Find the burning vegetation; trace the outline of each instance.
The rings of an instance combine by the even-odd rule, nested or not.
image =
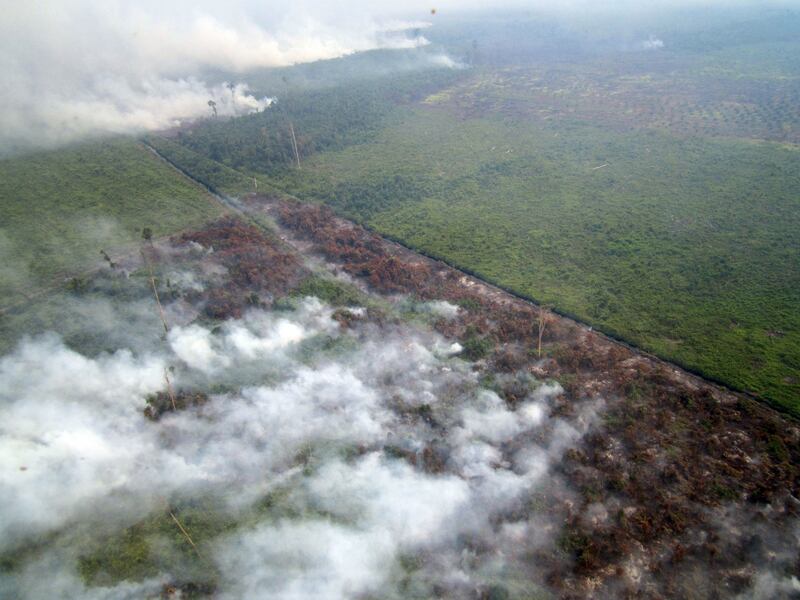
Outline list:
[[[664,597],[704,597],[689,574],[703,571],[707,587],[726,597],[746,592],[760,568],[769,563],[779,572],[798,572],[797,536],[800,430],[795,422],[747,398],[720,389],[652,357],[642,355],[576,323],[511,296],[433,260],[427,259],[334,216],[326,206],[266,203],[282,225],[299,236],[314,241],[316,250],[348,273],[364,280],[379,293],[405,292],[426,300],[443,299],[463,307],[456,319],[440,319],[433,324],[444,336],[460,338],[471,359],[485,358],[480,368],[512,408],[523,394],[511,383],[500,383],[499,374],[519,371],[560,382],[565,390],[554,410],[567,417],[592,398],[606,402],[602,422],[559,462],[558,471],[580,494],[563,509],[564,529],[557,545],[571,560],[541,552],[535,563],[551,566],[546,581],[563,596],[606,595]],[[545,341],[543,357],[536,351],[540,330]]]
[[[239,318],[248,307],[269,305],[274,298],[286,295],[306,273],[302,263],[295,254],[288,253],[275,239],[268,238],[261,230],[234,217],[227,217],[214,222],[203,230],[178,236],[174,241],[178,246],[193,243],[208,248],[213,248],[214,262],[228,270],[224,285],[216,286],[206,295],[204,311],[208,317],[218,319]]]
[[[795,422],[745,397],[730,393],[443,264],[410,251],[336,216],[327,208],[254,195],[244,199],[244,213],[145,248],[144,290],[161,298],[166,332],[153,326],[156,343],[88,357],[52,338],[30,340],[0,362],[5,420],[30,424],[0,442],[14,445],[16,459],[4,500],[15,520],[3,526],[1,593],[36,596],[44,572],[56,572],[56,592],[69,596],[273,597],[634,598],[789,597],[797,588],[800,431]],[[134,285],[143,267],[122,256],[105,275],[121,286],[123,267],[133,272],[124,285]],[[25,375],[32,367],[45,373],[35,390]],[[62,384],[65,371],[84,382],[79,389]],[[277,232],[261,229],[266,217],[278,223]],[[68,494],[44,494],[53,481]],[[35,401],[49,389],[47,403]]]

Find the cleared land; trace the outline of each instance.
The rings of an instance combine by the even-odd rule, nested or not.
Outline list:
[[[6,306],[22,300],[28,295],[67,276],[87,270],[102,260],[99,250],[123,246],[141,239],[141,230],[148,226],[157,237],[202,224],[225,211],[205,190],[183,177],[136,141],[119,139],[85,144],[50,152],[45,152],[0,161],[0,306]]]

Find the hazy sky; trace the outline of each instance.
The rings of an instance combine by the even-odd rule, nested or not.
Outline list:
[[[411,39],[396,32],[405,25],[446,19],[453,11],[486,7],[486,3],[473,0],[447,0],[440,2],[412,0],[403,3],[358,1],[354,2],[251,0],[208,1],[39,0],[35,2],[5,2],[0,28],[0,69],[3,110],[0,114],[0,150],[35,145],[55,145],[95,132],[126,132],[170,126],[177,119],[206,113],[208,98],[223,96],[222,89],[211,88],[197,75],[206,67],[238,72],[257,67],[284,65],[335,57],[372,48],[409,46],[426,43],[423,38]],[[557,2],[506,0],[492,8],[529,8],[555,10],[573,16],[595,11],[613,11],[622,19],[645,10],[642,3],[629,1],[607,3],[585,0],[561,0]],[[259,105],[241,86],[235,106],[241,111]],[[647,2],[645,7],[721,4],[688,0],[663,2]],[[725,4],[735,6],[761,3],[729,0]],[[219,108],[233,111],[233,105]]]

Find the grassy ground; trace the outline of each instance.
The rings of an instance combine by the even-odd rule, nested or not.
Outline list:
[[[409,109],[399,124],[384,131],[376,140],[334,152],[322,153],[275,182],[298,196],[326,201],[344,213],[412,246],[441,257],[532,298],[549,303],[639,345],[731,385],[795,409],[800,405],[800,267],[800,151],[791,145],[745,140],[676,137],[654,131],[614,132],[579,123],[548,125],[537,121],[496,117],[458,119],[449,111],[427,106]]]
[[[142,228],[149,227],[156,237],[199,224],[223,212],[223,208],[209,194],[180,175],[134,140],[107,140],[0,161],[0,307],[20,301],[24,296],[69,274],[87,269],[101,260],[100,249],[120,246],[140,240]]]

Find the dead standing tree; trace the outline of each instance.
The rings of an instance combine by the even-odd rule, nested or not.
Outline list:
[[[300,168],[300,158],[295,133],[292,122],[289,123],[292,141],[292,144],[296,160],[296,165],[299,170]]]
[[[191,537],[189,533],[183,525],[178,519],[172,510],[169,510],[169,514],[172,519],[175,523],[184,537],[188,542],[191,546],[199,558],[203,558],[200,552],[195,543]]]
[[[149,264],[148,265],[150,282],[151,284],[161,320],[165,333],[168,334],[169,332],[168,326],[166,320],[165,313],[158,294],[155,278],[151,268]]]
[[[231,95],[231,99],[232,107],[234,114],[236,113],[236,102],[235,85],[232,83],[228,83],[227,86],[229,90]]]
[[[537,344],[537,354],[539,358],[541,358],[542,352],[542,346],[543,336],[547,326],[552,321],[552,314],[548,306],[540,306],[538,312],[538,321]]]
[[[166,335],[169,332],[164,310],[159,297],[155,278],[151,263],[147,256],[147,251],[145,245],[141,245],[140,252],[144,263],[148,270],[149,277],[159,314]],[[184,537],[194,550],[198,557],[203,558],[191,536],[168,505],[167,509],[170,516]],[[168,368],[164,368],[164,378],[173,411],[177,411],[175,395],[169,376]],[[142,237],[145,242],[148,243],[151,250],[153,249],[152,231],[148,226],[142,229]],[[213,101],[209,101],[210,106]]]
[[[162,306],[158,292],[156,282],[151,263],[147,256],[147,252],[144,245],[139,249],[144,263],[148,270],[149,278],[152,288],[154,296],[164,330],[167,335],[169,332],[168,326],[166,320],[165,313]],[[151,250],[154,249],[152,238],[153,234],[151,229],[148,226],[142,229],[142,237],[144,241],[148,242]]]
[[[173,411],[177,411],[175,396],[169,377],[168,370],[166,367],[164,370],[164,377],[167,387],[168,393],[171,403]]]

